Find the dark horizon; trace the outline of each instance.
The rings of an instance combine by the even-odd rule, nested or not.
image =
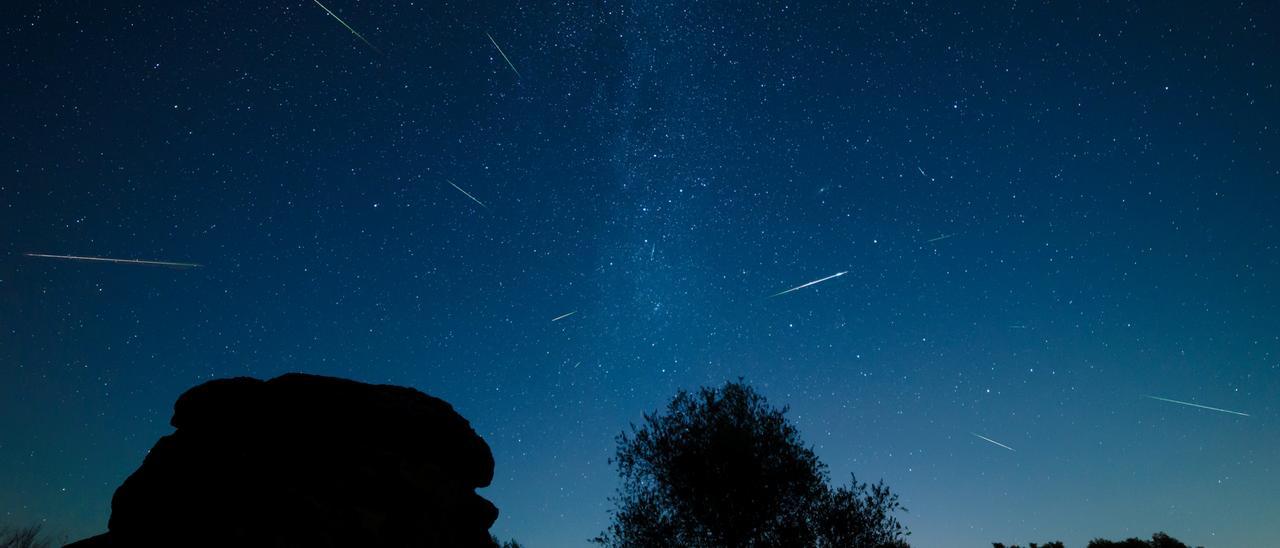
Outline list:
[[[36,1],[17,6],[0,34],[4,70],[0,196],[0,525],[46,520],[50,530],[80,538],[104,531],[112,492],[170,426],[171,404],[184,389],[213,378],[304,372],[412,387],[452,403],[493,449],[497,475],[480,494],[502,510],[491,532],[533,546],[581,546],[603,528],[617,477],[607,462],[617,434],[678,391],[743,378],[787,413],[835,478],[884,479],[901,497],[916,547],[1061,540],[1070,546],[1164,531],[1192,546],[1260,546],[1273,538],[1280,455],[1280,291],[1280,127],[1279,6],[1274,3],[1128,5],[885,3],[443,3],[292,0],[251,5],[150,2],[128,6]]]

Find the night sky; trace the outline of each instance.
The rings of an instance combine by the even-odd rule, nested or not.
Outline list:
[[[788,413],[837,481],[883,479],[902,496],[914,546],[960,546],[1169,533],[1188,543],[1230,547],[1274,545],[1280,504],[1280,6],[1274,2],[1031,3],[857,2],[836,5],[729,2],[437,2],[328,0],[325,4],[368,43],[311,0],[260,2],[23,2],[8,8],[0,37],[0,523],[46,522],[46,529],[78,538],[105,530],[111,494],[169,427],[172,403],[184,389],[211,378],[301,371],[411,386],[451,402],[491,445],[498,465],[494,485],[480,492],[502,510],[492,532],[536,547],[578,546],[604,529],[617,476],[609,463],[616,434],[684,389],[744,378]],[[187,269],[28,257],[26,252],[199,263]],[[1143,397],[1149,395],[1246,413],[1242,416]],[[772,294],[840,272],[848,273],[775,298]]]

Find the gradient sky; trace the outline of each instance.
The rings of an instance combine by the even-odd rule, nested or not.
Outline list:
[[[496,481],[482,493],[502,510],[493,532],[537,547],[578,546],[603,529],[617,476],[608,463],[617,433],[682,389],[743,377],[789,413],[838,481],[884,478],[903,497],[912,544],[924,547],[1148,535],[1159,530],[1208,547],[1264,546],[1280,531],[1280,247],[1280,6],[1274,2],[1012,3],[437,2],[329,0],[326,5],[375,47],[362,42],[311,0],[278,2],[19,2],[0,26],[0,523],[46,520],[48,529],[78,537],[105,530],[111,494],[168,427],[172,403],[184,389],[210,378],[301,371],[411,386],[451,402],[493,447]],[[62,261],[23,256],[29,252],[194,262],[194,269]],[[1143,394],[1240,411],[1247,417],[1161,402]],[[844,270],[848,274],[771,300],[773,293]],[[504,49],[520,76],[510,69],[485,33]]]

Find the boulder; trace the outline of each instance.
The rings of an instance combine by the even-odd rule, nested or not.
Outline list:
[[[223,547],[446,547],[494,546],[487,531],[498,515],[497,509],[474,491],[491,483],[495,465],[488,445],[447,402],[406,387],[367,384],[338,378],[292,373],[265,381],[244,377],[210,381],[190,389],[177,400],[171,424],[177,431],[158,440],[139,468],[115,491],[107,533],[69,545],[76,548]]]

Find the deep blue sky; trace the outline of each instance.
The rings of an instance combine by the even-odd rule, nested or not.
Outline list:
[[[883,478],[904,497],[913,545],[929,547],[1145,535],[1160,530],[1205,546],[1262,546],[1276,539],[1280,486],[1280,9],[1275,2],[959,3],[430,2],[330,0],[325,4],[384,53],[369,48],[311,0],[281,2],[24,2],[10,8],[0,33],[0,523],[46,519],[49,528],[77,537],[105,530],[111,493],[162,434],[180,391],[208,378],[303,371],[412,386],[450,401],[491,444],[499,467],[488,496],[503,512],[493,532],[537,546],[579,546],[606,524],[614,435],[682,389],[744,377],[790,415],[838,480]],[[36,259],[27,252],[181,261],[205,265],[191,270]],[[1146,399],[1146,394],[1245,412],[1245,417]],[[768,295],[843,270],[849,274],[773,299]],[[509,69],[485,34],[500,44],[521,75]],[[446,182],[456,183],[487,205],[481,208]]]

